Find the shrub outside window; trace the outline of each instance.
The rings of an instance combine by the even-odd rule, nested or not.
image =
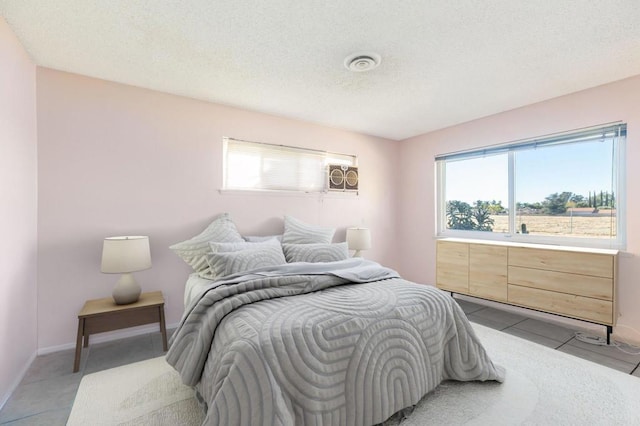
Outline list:
[[[489,239],[509,239],[523,242],[616,248],[624,248],[624,157],[627,124],[614,124],[473,150],[436,156],[437,184],[437,236]]]

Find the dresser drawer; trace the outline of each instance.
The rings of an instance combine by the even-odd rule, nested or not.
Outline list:
[[[613,283],[612,279],[599,277],[536,269],[513,266],[509,266],[508,271],[508,283],[522,286],[564,293],[611,301],[613,300]]]
[[[510,303],[539,310],[608,325],[613,325],[613,302],[580,296],[509,284],[508,287],[508,298]]]
[[[531,248],[515,247],[509,247],[509,265],[546,270],[601,277],[606,278],[613,278],[614,270],[614,260],[612,256],[601,254],[555,250],[543,250]]]

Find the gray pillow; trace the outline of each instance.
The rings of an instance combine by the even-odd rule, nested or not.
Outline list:
[[[331,244],[284,244],[282,245],[286,260],[290,263],[295,262],[309,262],[313,263],[322,262],[328,262],[344,260],[348,258],[348,246],[346,242],[341,243]]]
[[[335,230],[334,228],[328,228],[307,224],[296,219],[290,216],[285,216],[284,223],[284,232],[282,240],[282,243],[291,244],[327,244],[331,243]]]
[[[234,223],[230,218],[228,213],[223,213],[215,218],[213,222],[202,232],[196,236],[188,240],[173,245],[169,247],[172,250],[197,272],[208,269],[206,254],[210,252],[209,242],[213,241],[218,242],[244,242]]]
[[[209,246],[212,253],[221,252],[231,252],[243,250],[248,249],[253,249],[272,246],[280,247],[281,245],[280,241],[274,237],[257,242],[240,241],[242,242],[209,242]]]
[[[281,249],[280,245],[266,245],[261,247],[228,252],[221,252],[211,253],[208,257],[208,270],[201,272],[200,276],[208,279],[217,280],[230,275],[268,266],[275,266],[285,264],[286,260]]]

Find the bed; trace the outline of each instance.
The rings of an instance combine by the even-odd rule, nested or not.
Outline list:
[[[480,381],[504,379],[504,370],[492,363],[459,306],[449,295],[434,287],[414,283],[400,278],[395,271],[361,258],[308,262],[288,262],[247,268],[245,255],[243,264],[212,277],[201,271],[190,275],[185,288],[185,312],[172,340],[166,359],[179,373],[184,383],[194,387],[206,411],[205,425],[372,425],[382,423],[396,413],[415,404],[444,380]],[[235,255],[220,254],[223,269],[234,263]],[[209,252],[208,262],[212,269],[216,268]]]

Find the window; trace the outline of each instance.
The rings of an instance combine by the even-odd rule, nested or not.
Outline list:
[[[626,137],[626,124],[613,124],[476,150],[436,156],[437,182],[437,205],[438,235],[474,238],[497,239],[511,238],[516,241],[618,248],[624,248],[624,148]]]
[[[223,142],[224,156],[223,188],[229,190],[269,190],[311,192],[322,192],[326,190],[327,168],[328,164],[337,164],[351,166],[357,166],[357,157],[353,155],[340,154],[288,146],[245,141],[224,137]]]

